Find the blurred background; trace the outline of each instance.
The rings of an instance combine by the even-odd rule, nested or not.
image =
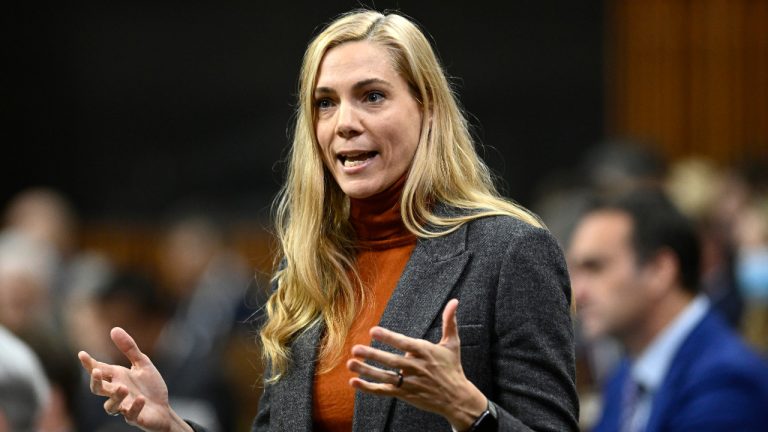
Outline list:
[[[12,2],[1,16],[5,65],[1,72],[4,164],[0,186],[0,324],[35,352],[49,384],[32,395],[46,408],[42,430],[120,431],[122,420],[104,416],[100,399],[83,395],[86,386],[74,354],[84,348],[99,359],[121,361],[107,340],[110,326],[125,326],[166,375],[175,405],[184,414],[219,431],[247,430],[258,400],[260,359],[247,318],[258,310],[273,263],[274,244],[270,232],[270,204],[281,182],[294,107],[298,69],[305,46],[321,25],[339,13],[360,6],[399,10],[418,21],[429,34],[469,116],[483,156],[498,176],[505,194],[540,214],[564,247],[585,195],[595,191],[615,191],[647,183],[661,184],[699,226],[705,243],[705,288],[734,327],[762,353],[768,349],[768,282],[760,269],[768,269],[768,2],[764,0],[673,0],[565,2],[327,1],[237,2],[184,1]],[[582,421],[587,431],[595,409],[592,395],[615,357],[615,348],[608,344],[579,351],[579,389],[583,396]],[[741,271],[746,262],[758,262],[751,274]],[[0,393],[0,429],[13,419],[4,418]]]

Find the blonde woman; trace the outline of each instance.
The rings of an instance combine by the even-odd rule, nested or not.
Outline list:
[[[569,280],[560,248],[534,215],[498,195],[487,168],[477,156],[466,122],[428,40],[413,22],[400,15],[356,10],[334,20],[308,46],[301,71],[298,112],[287,179],[278,202],[276,224],[282,254],[260,335],[267,368],[264,392],[253,427],[253,431],[458,431],[577,430],[578,403],[575,390]],[[203,430],[183,420],[169,407],[165,383],[128,334],[116,327],[110,336],[133,363],[131,370],[98,362],[83,352],[78,356],[91,375],[92,392],[107,397],[104,410],[146,430]]]

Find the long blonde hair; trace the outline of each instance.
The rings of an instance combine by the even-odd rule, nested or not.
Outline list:
[[[537,226],[542,225],[539,219],[523,208],[501,197],[494,186],[490,171],[477,154],[464,116],[429,41],[414,23],[401,15],[359,10],[342,15],[326,27],[309,45],[304,55],[299,84],[299,101],[286,181],[276,201],[276,233],[279,240],[281,265],[272,278],[278,287],[266,303],[267,319],[260,334],[265,358],[271,365],[272,381],[277,380],[290,366],[290,341],[321,320],[325,330],[319,356],[325,365],[334,365],[338,360],[351,324],[363,303],[365,293],[355,267],[355,236],[348,219],[349,202],[323,163],[314,127],[315,113],[313,95],[321,62],[327,50],[346,42],[365,40],[380,44],[388,50],[395,70],[407,81],[422,110],[421,136],[402,193],[401,213],[405,226],[418,237],[427,238],[441,236],[451,232],[467,221],[491,215],[508,215]],[[435,213],[435,202],[462,210],[449,217]]]

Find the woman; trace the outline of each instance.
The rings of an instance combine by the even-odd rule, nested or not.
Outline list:
[[[465,121],[430,44],[418,27],[400,15],[357,10],[336,19],[311,42],[305,54],[300,79],[299,107],[287,180],[278,202],[276,223],[282,254],[260,336],[267,365],[265,388],[253,428],[257,431],[346,430],[364,431],[576,430],[578,405],[574,382],[573,336],[569,312],[570,287],[560,248],[534,215],[497,195],[488,170],[476,154]],[[97,362],[84,352],[78,356],[91,375],[92,392],[108,397],[105,410],[147,430],[191,430],[168,406],[166,385],[126,332],[114,328],[111,337],[134,365],[130,370]]]

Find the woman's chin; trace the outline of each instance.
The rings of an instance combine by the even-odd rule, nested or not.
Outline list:
[[[347,196],[352,199],[365,199],[375,195],[379,192],[373,189],[366,189],[350,188],[346,190],[342,189]]]
[[[385,189],[378,181],[371,181],[371,179],[364,179],[360,178],[352,180],[348,179],[337,180],[342,192],[350,198],[355,199],[365,199],[377,194]]]

